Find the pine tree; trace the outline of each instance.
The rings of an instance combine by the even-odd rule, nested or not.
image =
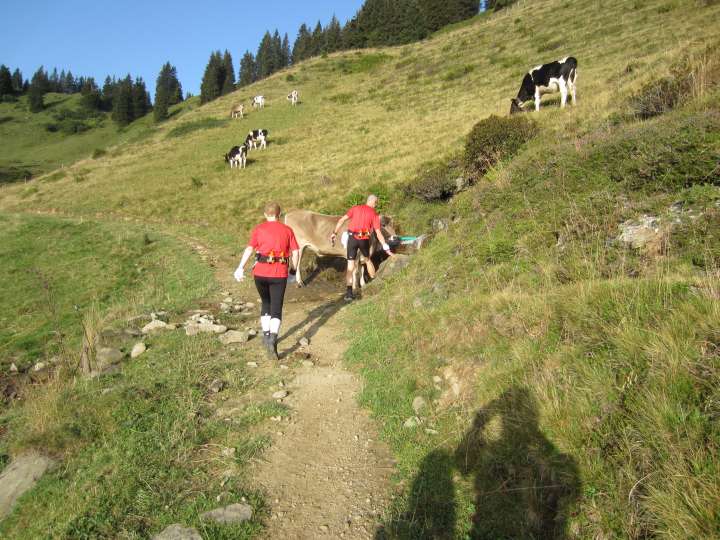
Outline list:
[[[330,53],[338,51],[342,48],[342,28],[337,18],[334,14],[331,20],[325,30],[325,52]]]
[[[114,100],[115,92],[116,94],[117,83],[114,77],[111,80],[110,76],[107,76],[104,82],[102,93],[102,110],[109,111],[113,111]]]
[[[133,99],[133,83],[129,73],[126,78],[118,82],[114,90],[112,119],[121,127],[126,126],[134,120]]]
[[[256,66],[255,59],[250,51],[246,51],[241,61],[238,84],[241,87],[249,85],[256,81]]]
[[[9,68],[4,65],[0,65],[0,99],[6,96],[10,96],[14,94],[12,75]]]
[[[149,102],[147,90],[144,82],[141,77],[137,77],[132,89],[133,115],[133,120],[145,116],[149,111]]]
[[[273,72],[278,71],[286,67],[283,60],[282,40],[280,36],[279,31],[276,29],[273,35],[272,41],[272,45],[273,67],[274,67]]]
[[[309,57],[311,47],[312,37],[306,24],[303,23],[299,29],[298,35],[293,46],[292,57],[292,63],[296,64]]]
[[[229,93],[235,90],[235,72],[232,58],[229,52],[226,49],[223,56],[223,82],[221,88],[221,94],[224,95]]]
[[[47,92],[49,84],[47,74],[42,66],[34,73],[28,91],[29,108],[31,112],[36,113],[42,111],[44,108],[44,94]]]
[[[360,31],[358,24],[358,20],[357,15],[348,21],[343,28],[342,35],[342,46],[343,50],[365,48],[365,41]]]
[[[264,79],[275,71],[275,56],[273,50],[273,41],[269,32],[266,32],[260,43],[256,57],[257,75],[258,79]]]
[[[82,96],[81,102],[84,107],[90,110],[97,110],[101,108],[102,104],[102,100],[99,88],[95,82],[94,78],[91,77],[84,79],[80,92]]]
[[[222,85],[220,77],[224,81],[222,58],[219,51],[215,51],[211,55],[203,76],[201,87],[201,103],[206,103],[215,99],[221,95]]]
[[[284,68],[289,66],[291,62],[291,54],[288,34],[286,32],[282,42],[281,53],[282,67]]]
[[[13,91],[17,95],[23,93],[24,82],[22,74],[18,67],[12,74]]]
[[[49,78],[49,87],[48,91],[50,92],[57,93],[61,92],[59,80],[59,76],[56,66]]]
[[[318,21],[312,34],[312,37],[310,49],[310,57],[321,55],[324,50],[325,46],[325,39],[324,31],[322,25],[320,21]]]
[[[155,121],[161,121],[167,119],[169,115],[168,110],[171,105],[181,102],[183,98],[181,85],[177,77],[177,69],[167,61],[162,67],[156,80],[155,103],[153,110]]]

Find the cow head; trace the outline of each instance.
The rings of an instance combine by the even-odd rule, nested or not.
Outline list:
[[[381,228],[383,235],[388,243],[392,247],[399,245],[399,238],[396,233],[393,223],[393,217],[384,215],[380,217],[381,224]]]
[[[526,111],[523,106],[523,102],[521,101],[517,98],[513,98],[512,100],[511,98],[511,104],[510,115],[516,114],[517,113],[526,112]]]
[[[230,156],[227,152],[224,156],[224,159],[226,163],[229,163],[230,159]]]

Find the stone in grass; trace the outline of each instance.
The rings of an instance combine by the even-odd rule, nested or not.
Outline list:
[[[168,329],[168,324],[161,320],[155,319],[143,327],[140,331],[144,334],[147,334],[161,330],[165,330]]]
[[[246,365],[251,368],[257,368],[259,363],[255,362],[250,361],[252,362],[247,362]]]
[[[409,429],[413,429],[419,426],[422,422],[420,418],[416,416],[408,418],[405,422],[404,421],[403,427]]]
[[[190,324],[185,327],[187,337],[188,336],[194,336],[202,333],[206,333],[223,334],[227,331],[227,327],[223,325],[218,325],[210,323],[203,323],[199,324]]]
[[[137,342],[133,347],[130,355],[132,359],[134,359],[142,355],[147,349],[146,345],[142,342]]]
[[[427,406],[427,403],[425,399],[421,396],[416,396],[413,401],[412,403],[412,407],[417,416],[418,415],[419,415],[423,409]]]
[[[10,367],[9,370],[12,373],[17,373],[19,372],[18,368],[14,362],[12,362]]]
[[[204,520],[213,521],[220,524],[231,524],[240,523],[252,519],[253,513],[252,507],[248,504],[236,503],[228,506],[203,513],[200,517]]]
[[[313,362],[309,360],[303,360],[301,363],[303,367],[307,367],[309,368],[314,366],[314,362]]]
[[[302,337],[298,342],[298,344],[302,347],[308,347],[310,344],[310,342],[308,338],[306,337]]]
[[[273,392],[272,398],[275,399],[283,399],[288,396],[288,392],[285,390],[281,390],[274,393]]]
[[[220,392],[226,388],[226,382],[220,379],[214,379],[211,383],[208,388],[211,392],[215,393],[219,393]]]
[[[111,366],[119,364],[125,356],[123,352],[117,349],[102,347],[96,351],[96,370],[101,371]]]
[[[160,533],[152,537],[152,540],[202,540],[202,537],[196,529],[192,528],[186,528],[177,523],[169,526]]]
[[[219,340],[225,345],[247,343],[250,337],[249,333],[245,331],[230,330],[219,337]]]

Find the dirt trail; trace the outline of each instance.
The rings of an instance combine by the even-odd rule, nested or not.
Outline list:
[[[280,364],[298,363],[290,357],[300,348],[298,340],[304,336],[310,340],[309,350],[314,365],[297,368],[285,389],[290,393],[284,402],[292,410],[289,419],[273,424],[273,443],[250,472],[250,477],[257,487],[266,493],[271,512],[262,537],[270,539],[312,539],[323,538],[368,539],[373,538],[390,493],[390,477],[394,470],[394,462],[387,447],[378,441],[374,423],[356,401],[362,385],[357,377],[342,367],[342,357],[347,345],[343,339],[345,328],[340,324],[338,315],[346,305],[342,300],[342,282],[328,283],[321,280],[300,291],[294,286],[288,288],[279,348],[280,363],[262,363],[259,371],[281,371]],[[218,280],[229,290],[237,290],[238,286],[230,278],[232,270],[227,261],[215,259]],[[248,298],[255,292],[250,283],[241,286]]]

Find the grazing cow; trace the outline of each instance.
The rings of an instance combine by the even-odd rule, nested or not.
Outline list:
[[[287,99],[292,102],[291,103],[292,106],[296,106],[298,102],[299,98],[299,94],[297,90],[293,90],[287,97]]]
[[[265,97],[263,96],[255,96],[252,101],[252,106],[253,108],[258,107],[256,108],[263,109],[265,106]]]
[[[243,104],[239,104],[234,106],[231,110],[231,118],[234,119],[238,118],[238,117],[242,119],[244,118],[244,106]]]
[[[325,256],[346,257],[346,249],[340,241],[333,245],[329,240],[340,217],[321,214],[305,210],[295,210],[287,213],[285,217],[285,224],[291,227],[295,234],[300,250],[296,279],[299,287],[305,286],[301,276],[301,262],[305,248],[310,248],[319,256]],[[383,234],[389,243],[397,245],[397,237],[390,218],[382,215],[381,220]],[[359,282],[360,286],[364,286],[364,276],[359,263],[356,267],[356,273],[353,279],[353,286]],[[370,257],[381,248],[374,234],[371,236]],[[347,224],[344,224],[340,232],[345,235],[347,229]],[[361,264],[364,259],[361,254]]]
[[[250,149],[258,149],[258,142],[261,149],[265,149],[267,145],[268,130],[264,129],[257,129],[249,132],[248,136],[246,138],[245,145]]]
[[[229,163],[231,169],[236,167],[239,168],[246,168],[247,154],[247,145],[233,146],[230,151],[224,156],[226,163]]]
[[[534,98],[535,110],[539,112],[541,96],[548,93],[561,92],[561,107],[565,107],[569,90],[573,106],[576,102],[577,60],[570,56],[557,61],[535,67],[526,74],[523,80],[517,97],[512,99],[510,114],[524,111],[524,102]]]

